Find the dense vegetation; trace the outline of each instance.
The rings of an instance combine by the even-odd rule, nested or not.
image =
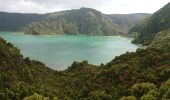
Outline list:
[[[136,43],[140,43],[146,45],[150,44],[158,32],[165,30],[169,28],[170,28],[170,3],[169,3],[162,8],[156,12],[149,18],[142,22],[142,23],[135,26],[129,31],[132,32],[137,32],[139,33],[139,37],[137,39],[136,38],[134,42]]]
[[[153,100],[160,99],[170,99],[169,91],[170,89],[170,80],[169,82],[170,74],[170,52],[165,50],[161,50],[153,48],[154,46],[145,50],[139,49],[135,52],[129,53],[128,51],[127,53],[115,58],[115,59],[105,65],[103,63],[99,66],[90,65],[87,61],[79,62],[74,62],[67,70],[63,71],[55,71],[46,67],[45,65],[40,62],[36,61],[29,60],[29,58],[24,58],[20,55],[19,50],[9,43],[7,43],[2,39],[0,39],[0,73],[0,99],[9,99],[18,100],[22,98],[26,100],[37,98],[42,99],[77,99],[100,100],[100,99],[107,100],[119,100],[117,99],[126,100],[135,100],[140,98],[142,100],[147,100],[147,98],[153,98]]]
[[[157,33],[155,37],[151,43],[150,47],[155,48],[157,48],[161,50],[163,49],[165,51],[170,51],[170,29],[169,29],[162,31],[158,33]]]
[[[21,55],[19,50],[11,44],[0,38],[0,99],[5,100],[18,100],[22,99],[27,100],[75,100],[137,100],[169,100],[170,98],[170,34],[169,23],[164,26],[159,27],[169,27],[162,30],[161,32],[154,34],[155,36],[150,35],[149,36],[150,32],[146,34],[150,39],[153,38],[151,41],[149,46],[145,49],[139,49],[135,52],[128,52],[117,57],[111,61],[106,64],[102,64],[99,66],[88,64],[89,61],[75,62],[67,69],[63,71],[56,71],[46,67],[43,63],[25,58]],[[161,16],[162,20],[167,19],[166,16]],[[57,16],[61,15],[65,12],[59,12]],[[160,12],[165,10],[158,10],[159,14]],[[138,38],[138,40],[141,36],[142,32]],[[165,8],[169,6],[166,5]]]
[[[17,31],[29,24],[33,22],[39,21],[45,18],[46,15],[36,14],[26,14],[14,13],[0,12],[0,31]]]

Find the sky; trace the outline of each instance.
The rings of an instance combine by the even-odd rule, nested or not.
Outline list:
[[[92,8],[98,10],[103,13],[108,14],[119,14],[138,13],[153,13],[162,7],[169,2],[170,2],[170,0],[0,0],[0,11],[10,12],[27,13],[43,13],[54,12],[64,10],[74,9],[78,9],[82,7]]]

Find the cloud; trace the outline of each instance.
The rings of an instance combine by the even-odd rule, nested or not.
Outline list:
[[[170,1],[168,0],[0,0],[0,11],[14,12],[29,13],[44,13],[58,11],[72,9],[77,9],[83,7],[93,8],[98,10],[104,13],[110,14],[113,13],[152,13],[154,12],[164,5]]]

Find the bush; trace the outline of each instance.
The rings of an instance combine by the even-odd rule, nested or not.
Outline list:
[[[137,97],[140,97],[144,95],[145,94],[146,94],[151,90],[157,90],[156,86],[154,84],[150,83],[138,83],[134,85],[133,85],[131,89],[133,95]]]
[[[119,99],[121,100],[137,100],[136,97],[132,96],[126,96],[128,97],[123,96],[123,97]]]
[[[157,100],[156,97],[152,96],[154,95],[150,95],[146,94],[148,95],[143,95],[141,98],[141,100]]]

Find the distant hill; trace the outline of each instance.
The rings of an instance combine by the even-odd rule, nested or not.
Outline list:
[[[44,20],[39,22],[32,25],[28,28],[25,33],[28,34],[78,34],[97,35],[115,35],[121,33],[121,30],[117,24],[113,22],[111,18],[107,15],[105,15],[100,12],[93,9],[87,8],[80,8],[82,9],[73,10],[69,10],[64,12],[60,14],[56,13],[51,13],[53,14],[49,16]]]
[[[109,15],[103,14],[100,12],[96,10],[88,8],[82,8],[80,9],[70,10],[59,12],[49,14],[46,19],[36,23],[30,24],[26,29],[26,34],[77,34],[96,35],[113,35],[124,34],[128,33],[129,28],[130,28],[138,22],[142,20],[146,17],[150,15],[151,14],[140,14],[120,15]],[[135,19],[132,21],[131,17]]]
[[[0,31],[17,31],[21,29],[23,27],[24,27],[29,24],[33,22],[36,22],[41,20],[45,18],[46,15],[38,14],[28,14],[14,13],[0,12]]]
[[[152,16],[141,23],[133,27],[130,31],[131,32],[137,32],[139,33],[139,37],[138,38],[134,40],[134,43],[140,43],[146,45],[151,43],[151,42],[154,38],[158,32],[165,30],[169,28],[170,28],[170,3],[169,3],[162,8],[153,14]]]
[[[134,26],[137,23],[151,15],[149,14],[145,14],[141,13],[137,14],[115,14],[109,15],[103,14],[100,12],[94,9],[88,8],[80,8],[82,9],[77,9],[62,11],[52,13],[42,14],[32,14],[22,13],[24,14],[18,13],[14,13],[0,12],[0,31],[23,31],[27,34],[76,34],[97,35],[111,35],[126,34],[128,33],[130,28]]]
[[[129,28],[130,29],[136,25],[137,24],[141,22],[145,19],[151,16],[151,14],[145,13],[136,13],[132,14],[114,14],[110,15],[113,21],[118,24],[121,28],[123,30],[124,30],[125,33],[128,33],[129,32]]]

